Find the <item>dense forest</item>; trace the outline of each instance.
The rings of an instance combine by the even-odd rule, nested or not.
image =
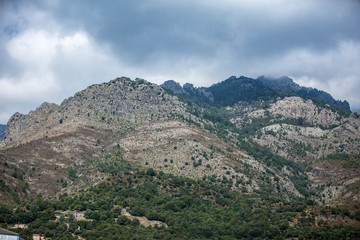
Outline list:
[[[310,239],[360,239],[360,210],[352,215],[348,210],[335,207],[319,207],[313,201],[294,198],[286,200],[281,196],[263,188],[250,194],[232,190],[226,183],[212,181],[211,176],[198,180],[175,176],[148,169],[147,171],[137,170],[127,170],[114,173],[97,185],[71,196],[64,194],[53,200],[46,200],[39,196],[31,202],[22,202],[19,206],[0,205],[0,227],[6,227],[18,223],[29,223],[29,228],[17,231],[26,239],[32,239],[32,234],[39,234],[52,239],[75,239],[80,236],[86,239],[260,239],[285,239],[289,238]],[[136,216],[145,217],[150,221],[156,220],[164,223],[158,225],[145,227]],[[67,210],[83,213],[86,219],[78,220]],[[123,208],[127,210],[133,218],[122,215]],[[342,224],[346,222],[347,226]]]

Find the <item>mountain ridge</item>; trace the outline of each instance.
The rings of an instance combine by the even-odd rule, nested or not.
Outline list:
[[[7,125],[1,124],[0,125],[0,142],[4,137],[4,135],[6,128]]]
[[[26,230],[15,230],[30,239],[33,232],[56,239],[71,239],[130,238],[136,234],[137,238],[175,239],[224,238],[322,238],[327,239],[356,238],[360,236],[360,213],[358,204],[360,199],[360,117],[356,114],[344,113],[337,108],[321,104],[315,100],[285,94],[280,97],[277,91],[259,86],[255,79],[233,78],[208,92],[206,88],[195,88],[191,83],[182,87],[174,81],[168,82],[167,90],[141,79],[132,80],[123,76],[104,83],[92,85],[68,98],[59,105],[45,102],[28,114],[15,113],[9,120],[5,139],[0,142],[0,163],[2,170],[0,177],[0,225],[9,227],[20,222],[30,225]],[[145,223],[157,223],[163,226],[146,227]],[[226,90],[229,97],[221,99]],[[240,92],[235,90],[244,87]]]
[[[325,103],[339,107],[340,107],[349,112],[350,112],[350,107],[347,101],[336,100],[328,93],[324,91],[316,89],[317,88],[312,88],[301,86],[293,81],[290,77],[285,76],[278,78],[270,78],[263,76],[256,78],[265,85],[275,90],[283,92],[292,94],[296,94],[303,98],[315,98],[325,101]]]
[[[35,110],[26,115],[19,113],[15,113],[8,121],[3,143],[10,144],[20,138],[27,139],[43,137],[47,135],[46,131],[37,131],[40,129],[54,129],[65,126],[70,128],[77,127],[78,124],[89,124],[96,123],[99,127],[106,128],[111,125],[121,124],[123,122],[131,124],[137,122],[150,120],[152,114],[165,114],[170,111],[177,112],[177,106],[181,105],[175,98],[165,93],[163,89],[154,84],[149,83],[137,78],[134,82],[127,78],[123,77],[109,82],[90,86],[84,90],[78,92],[73,96],[66,99],[59,105],[52,103],[44,103]],[[146,104],[137,104],[142,100]],[[143,99],[138,96],[141,91]],[[122,92],[130,92],[125,96]],[[106,119],[105,115],[111,115]],[[112,84],[113,88],[109,88]]]
[[[35,110],[26,115],[16,113],[9,120],[0,152],[1,158],[6,166],[2,180],[7,191],[2,193],[9,196],[21,188],[20,197],[41,193],[48,197],[57,193],[72,192],[98,181],[107,175],[97,170],[108,166],[115,169],[127,169],[128,164],[143,169],[153,168],[165,172],[197,179],[208,176],[213,176],[217,179],[221,179],[233,189],[242,189],[247,192],[253,192],[265,185],[271,186],[285,197],[291,195],[305,198],[309,197],[329,203],[341,198],[340,193],[347,194],[355,199],[359,195],[354,190],[339,187],[338,194],[324,198],[311,192],[329,179],[321,175],[324,170],[320,165],[312,172],[303,167],[304,163],[318,164],[320,159],[332,154],[357,154],[359,145],[359,121],[353,116],[343,115],[329,108],[316,105],[312,100],[294,96],[279,97],[277,91],[266,89],[263,85],[258,89],[256,80],[243,77],[233,77],[209,88],[196,88],[189,83],[182,87],[174,81],[167,82],[169,91],[179,91],[182,96],[187,92],[187,100],[168,93],[161,87],[141,79],[132,80],[122,77],[105,83],[93,85],[64,100],[60,105],[44,103]],[[355,186],[358,182],[355,177],[358,169],[345,170],[352,173],[338,181],[337,185],[349,182]],[[230,89],[239,95],[221,100],[222,91],[218,86],[226,90]],[[245,92],[250,92],[250,102],[248,96],[235,92],[240,87],[245,87]],[[262,174],[268,177],[268,182],[264,184]],[[316,180],[318,184],[311,183],[309,176]],[[327,137],[326,146],[320,144]],[[38,180],[33,178],[34,174],[39,174]],[[330,165],[331,171],[336,171],[335,167]],[[220,103],[211,105],[211,100]],[[29,163],[32,167],[27,169]]]
[[[227,175],[243,181],[249,181],[249,176],[241,171],[245,164],[251,168],[247,171],[252,174],[254,180],[243,186],[248,192],[258,188],[257,175],[269,168],[230,143],[225,142],[215,134],[203,130],[201,121],[195,116],[186,112],[186,106],[175,97],[168,94],[159,86],[140,80],[132,81],[126,78],[119,78],[109,82],[92,86],[63,101],[60,105],[44,103],[34,111],[26,115],[17,113],[9,120],[5,138],[2,143],[1,159],[6,166],[2,180],[10,189],[11,184],[17,192],[17,186],[22,186],[23,190],[19,195],[23,196],[41,193],[45,196],[51,196],[57,192],[72,191],[89,183],[99,181],[103,174],[97,173],[94,165],[101,168],[113,161],[113,157],[118,161],[116,166],[111,165],[115,169],[124,165],[122,158],[134,166],[145,168],[152,167],[166,172],[170,172],[195,178],[201,178],[205,173],[220,178]],[[279,175],[279,181],[284,184],[278,188],[282,191],[287,189],[297,195],[299,194],[291,181],[284,176]],[[39,176],[36,180],[32,177],[35,173]],[[236,184],[231,180],[231,187]],[[228,149],[228,153],[221,150]],[[13,179],[10,186],[9,179]],[[26,167],[29,163],[31,168]]]
[[[233,76],[221,82],[214,84],[209,87],[203,87],[197,88],[188,83],[181,87],[181,85],[173,80],[165,81],[161,86],[165,89],[172,91],[176,95],[182,95],[193,100],[204,101],[211,104],[217,104],[223,106],[231,106],[240,101],[245,101],[249,102],[262,99],[265,100],[287,96],[299,96],[303,98],[308,98],[319,101],[319,103],[323,102],[330,105],[341,109],[345,112],[350,112],[350,107],[348,102],[346,101],[335,100],[330,94],[320,90],[301,86],[296,83],[290,78],[285,76],[278,78],[270,78],[263,76],[254,79],[242,76],[238,77]]]

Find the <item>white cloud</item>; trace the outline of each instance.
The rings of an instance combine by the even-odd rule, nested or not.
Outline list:
[[[335,0],[302,1],[269,0],[225,0],[221,2],[213,0],[181,0],[174,2],[159,0],[134,2],[109,1],[106,5],[97,1],[83,2],[41,1],[13,1],[0,10],[0,37],[0,122],[6,122],[15,111],[25,113],[46,101],[58,102],[91,84],[107,81],[118,76],[141,77],[159,84],[168,79],[173,79],[182,83],[191,82],[198,86],[207,86],[225,79],[231,75],[242,75],[254,78],[262,74],[276,77],[286,75],[294,78],[298,83],[330,92],[335,98],[349,100],[352,105],[360,105],[357,91],[360,83],[360,50],[359,31],[353,23],[359,20],[357,13],[360,5],[354,0],[346,0],[339,3]]]
[[[333,49],[322,51],[306,48],[301,48],[295,49],[281,55],[275,56],[271,56],[267,58],[255,58],[243,63],[243,74],[254,77],[258,74],[262,74],[275,77],[286,75],[292,77],[295,81],[301,85],[315,88],[329,92],[334,98],[342,100],[348,100],[351,105],[360,105],[360,99],[358,96],[358,91],[360,88],[360,65],[354,64],[360,62],[360,42],[348,41],[340,41],[337,46]]]
[[[75,32],[71,34],[63,35],[58,31],[51,32],[43,30],[30,29],[14,37],[9,41],[6,47],[8,55],[16,64],[21,65],[22,71],[15,76],[0,76],[0,101],[5,102],[9,105],[14,104],[20,101],[27,102],[22,106],[16,105],[17,109],[12,109],[5,114],[2,112],[0,122],[6,122],[10,116],[16,111],[26,113],[30,110],[35,108],[44,101],[54,101],[58,103],[65,98],[86,87],[91,84],[109,80],[114,78],[119,74],[121,74],[122,66],[112,55],[108,47],[100,45],[92,40],[85,32],[81,31]],[[1,108],[0,111],[6,111]]]
[[[314,87],[328,92],[332,94],[334,98],[344,100],[350,101],[351,105],[360,105],[360,99],[357,91],[360,89],[360,67],[355,64],[360,62],[360,42],[340,42],[338,48],[321,53],[312,52],[309,50],[304,50],[294,51],[284,58],[283,64],[288,70],[290,75],[302,85]]]
[[[56,47],[58,43],[58,37],[56,33],[54,34],[41,30],[27,30],[27,31],[17,36],[10,41],[7,46],[7,51],[10,57],[22,64],[26,65],[26,67],[33,68],[47,68],[56,55]]]
[[[11,78],[1,78],[0,81],[1,88],[0,91],[0,101],[15,101],[13,102],[22,101],[31,102],[35,99],[44,99],[44,96],[50,97],[49,93],[53,92],[58,86],[54,80],[52,72],[45,71],[47,72],[40,71],[35,74],[31,72],[24,72],[20,78],[15,80]]]

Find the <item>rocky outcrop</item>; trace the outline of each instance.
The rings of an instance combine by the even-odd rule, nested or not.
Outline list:
[[[312,88],[305,87],[301,86],[296,83],[289,77],[285,76],[278,78],[270,78],[262,76],[257,79],[257,80],[267,87],[280,92],[291,94],[295,94],[303,98],[309,98],[320,99],[326,103],[335,106],[339,107],[343,109],[348,112],[350,112],[350,108],[349,103],[345,100],[346,101],[335,100],[329,93],[319,90]]]
[[[14,142],[25,134],[28,133],[41,132],[41,127],[48,125],[51,120],[50,116],[56,115],[59,110],[59,105],[53,103],[49,103],[45,102],[39,107],[35,110],[30,112],[26,115],[17,112],[10,118],[7,124],[7,128],[5,132],[4,142]]]
[[[0,141],[3,139],[6,128],[6,125],[4,125],[0,124]]]
[[[193,85],[194,84],[188,83],[184,84],[182,88],[178,82],[176,82],[172,80],[167,80],[169,81],[166,81],[162,84],[160,86],[165,89],[170,91],[174,94],[176,95],[180,95],[192,98],[193,99],[197,99],[205,101],[210,101],[210,102],[214,101],[214,99],[213,95],[207,88],[203,87],[198,88]]]
[[[15,113],[9,120],[2,145],[11,146],[17,144],[44,137],[56,136],[65,132],[72,131],[79,126],[89,125],[100,128],[108,128],[116,126],[121,127],[128,125],[141,125],[143,122],[150,121],[154,118],[160,119],[161,118],[166,119],[170,113],[173,114],[179,113],[184,114],[185,110],[177,98],[166,93],[162,88],[158,86],[139,79],[135,81],[122,77],[106,83],[93,85],[69,98],[65,100],[59,105],[48,103],[43,103],[40,107],[26,115],[18,113]]]
[[[293,118],[297,119],[301,118],[305,121],[311,123],[315,125],[329,126],[336,125],[340,123],[340,117],[338,113],[336,113],[329,109],[325,108],[321,108],[317,106],[310,100],[304,100],[299,97],[287,97],[280,101],[278,101],[274,104],[268,109],[271,115],[275,116],[279,115],[285,118]]]
[[[161,84],[160,86],[165,89],[171,91],[173,94],[178,95],[189,95],[189,91],[188,93],[183,87],[181,87],[180,83],[176,82],[173,80],[168,80]]]
[[[286,97],[281,100],[281,99],[271,104],[268,108],[264,109],[257,109],[250,106],[240,110],[238,107],[233,108],[236,116],[236,112],[246,113],[247,118],[261,118],[266,116],[270,116],[277,119],[294,119],[298,120],[298,124],[301,125],[305,123],[310,123],[311,125],[325,127],[333,127],[339,125],[341,122],[341,116],[337,113],[328,108],[322,108],[314,104],[312,100],[305,100],[299,97]],[[236,124],[244,122],[244,115],[240,115],[235,117],[231,120]]]
[[[214,100],[213,94],[209,91],[208,90],[208,89],[204,87],[199,87],[201,88],[194,87],[194,85],[189,83],[185,83],[187,84],[184,84],[183,88],[188,92],[194,96],[198,96],[199,97],[207,100],[208,101],[213,102]]]
[[[300,90],[301,90],[301,87],[297,84],[290,78],[286,76],[285,76],[278,78],[267,78],[263,76],[262,76],[257,79],[257,80],[261,82],[264,85],[274,90],[282,92],[291,93],[295,93]]]

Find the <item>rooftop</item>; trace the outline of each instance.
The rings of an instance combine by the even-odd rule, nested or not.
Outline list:
[[[18,236],[20,234],[13,232],[12,232],[8,230],[1,228],[0,229],[0,234],[7,235],[14,235]]]

